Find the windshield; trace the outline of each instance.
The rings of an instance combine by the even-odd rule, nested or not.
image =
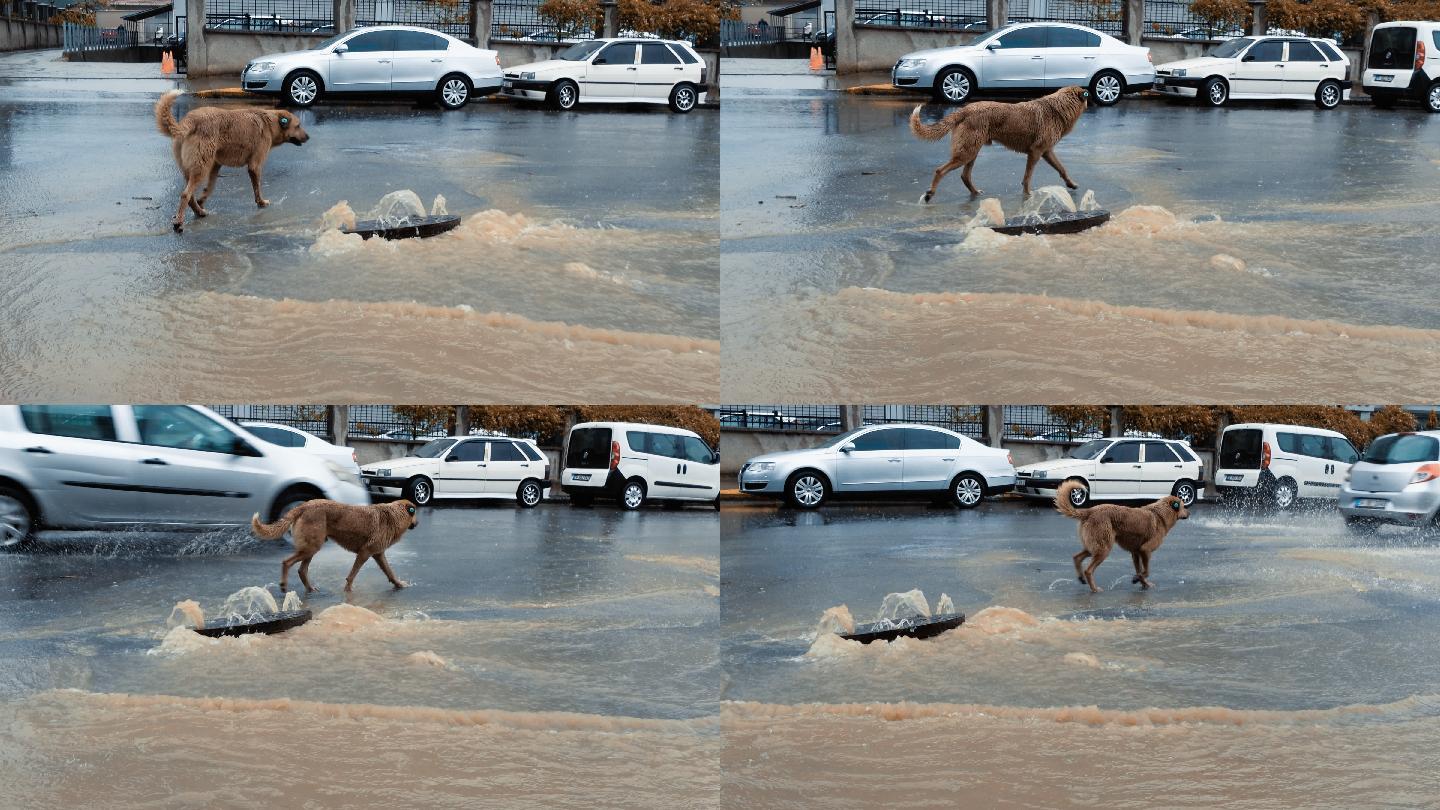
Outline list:
[[[1236,38],[1224,42],[1210,49],[1206,54],[1207,56],[1223,58],[1230,58],[1237,55],[1255,41],[1253,38]]]
[[[456,440],[452,438],[433,439],[410,454],[412,457],[427,458],[436,458],[441,456]]]
[[[588,41],[575,44],[556,54],[554,58],[567,61],[585,61],[588,57],[607,43],[603,41]]]
[[[1424,462],[1440,460],[1440,442],[1430,436],[1414,434],[1394,434],[1378,438],[1364,453],[1364,461],[1377,464],[1398,464]]]
[[[1084,460],[1092,460],[1099,456],[1112,442],[1107,439],[1100,440],[1091,440],[1071,451],[1069,457]]]
[[[817,447],[817,449],[838,447],[849,441],[859,432],[866,428],[862,427],[838,435]]]

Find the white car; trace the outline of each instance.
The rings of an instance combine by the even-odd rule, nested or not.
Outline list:
[[[573,505],[584,506],[601,497],[615,499],[624,510],[635,510],[652,500],[704,502],[718,510],[720,485],[719,456],[698,434],[682,428],[639,423],[609,422],[592,422],[577,424],[569,433],[561,484]]]
[[[1072,450],[1068,457],[1026,465],[1017,469],[1016,492],[1027,497],[1052,499],[1060,485],[1067,480],[1078,480],[1083,486],[1072,491],[1070,499],[1075,508],[1083,508],[1093,500],[1148,500],[1175,494],[1188,507],[1200,498],[1205,483],[1203,464],[1186,442],[1171,440],[1127,437],[1090,440]]]
[[[1362,85],[1376,107],[1387,108],[1402,100],[1419,100],[1433,113],[1440,113],[1440,21],[1396,21],[1378,24],[1371,33],[1365,71],[1362,78]]]
[[[739,487],[742,492],[780,498],[797,507],[807,509],[817,508],[832,496],[886,494],[901,497],[948,498],[952,504],[965,510],[977,506],[984,497],[1008,492],[1017,481],[1008,451],[990,447],[945,428],[916,424],[893,424],[862,427],[839,435],[818,446],[807,449],[766,454],[749,459],[739,471]]]
[[[549,487],[550,464],[534,440],[488,435],[484,436],[455,436],[431,440],[406,456],[362,466],[361,476],[371,493],[392,498],[402,497],[417,505],[426,505],[438,498],[488,499],[513,498],[522,508],[532,508],[543,500]]]
[[[248,525],[253,513],[271,521],[305,500],[324,498],[350,504],[367,504],[371,501],[357,478],[343,465],[295,449],[273,446],[204,407],[180,405],[0,405],[0,547],[24,545],[40,530],[101,528],[119,526],[172,529],[205,529]]]
[[[1215,478],[1217,491],[1222,499],[1260,496],[1278,509],[1289,509],[1302,498],[1336,499],[1353,463],[1359,459],[1359,453],[1344,435],[1332,430],[1295,425],[1250,423],[1227,426],[1222,434]]]
[[[1205,56],[1156,65],[1155,91],[1174,97],[1199,100],[1208,106],[1219,107],[1234,99],[1273,100],[1312,100],[1321,109],[1334,109],[1349,96],[1351,85],[1349,60],[1330,39],[1267,36],[1234,38],[1215,46]]]
[[[1440,431],[1422,431],[1410,433],[1388,434],[1375,439],[1367,448],[1363,457],[1353,465],[1345,478],[1338,504],[1347,529],[1360,533],[1368,533],[1381,523],[1416,527],[1433,535],[1438,530],[1437,519],[1440,515]]]
[[[1065,23],[1015,23],[982,35],[970,44],[905,53],[892,70],[892,85],[901,88],[930,90],[938,101],[959,104],[969,99],[976,91],[1042,90],[1076,86],[1088,87],[1092,101],[1102,107],[1116,104],[1123,94],[1150,89],[1156,77],[1148,48],[1129,45],[1107,34],[1082,26]]]
[[[331,443],[306,431],[283,424],[257,421],[242,420],[238,423],[252,434],[272,444],[283,447],[297,448],[316,456],[336,462],[358,475],[360,469],[353,449]]]
[[[279,96],[286,105],[304,109],[324,96],[335,97],[364,94],[393,94],[430,96],[448,110],[463,107],[471,98],[498,92],[503,78],[497,51],[476,48],[454,37],[427,28],[388,25],[358,28],[329,38],[306,50],[264,55],[251,60],[241,74],[242,89],[255,94]]]
[[[637,38],[595,39],[575,44],[556,54],[553,59],[509,68],[505,72],[502,93],[513,98],[548,102],[558,109],[569,110],[583,102],[668,104],[673,111],[686,114],[705,100],[708,72],[704,62],[689,43],[683,41]]]

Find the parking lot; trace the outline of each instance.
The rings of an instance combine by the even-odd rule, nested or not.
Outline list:
[[[56,806],[103,794],[119,804],[164,806],[261,802],[348,804],[371,801],[376,784],[405,785],[404,805],[459,806],[472,799],[476,779],[494,800],[515,806],[563,806],[580,796],[564,787],[585,778],[584,804],[672,806],[718,786],[717,517],[707,510],[532,509],[470,503],[421,510],[421,524],[387,555],[406,588],[393,591],[377,569],[362,571],[349,598],[340,591],[352,557],[331,543],[315,560],[310,576],[320,590],[304,599],[317,618],[286,635],[207,641],[187,631],[167,637],[167,618],[176,602],[192,599],[214,617],[230,594],[250,585],[275,590],[286,542],[263,544],[240,532],[176,535],[99,532],[48,534],[34,552],[6,554],[0,569],[0,595],[7,628],[0,646],[0,737],[7,754],[0,787],[14,806]]]
[[[774,804],[802,795],[858,805],[879,800],[894,764],[875,751],[905,751],[908,798],[930,802],[991,797],[1043,806],[1088,798],[1124,807],[1150,805],[1149,780],[1164,781],[1167,802],[1179,806],[1265,806],[1258,796],[1289,806],[1363,804],[1376,795],[1406,805],[1438,787],[1428,769],[1414,770],[1415,758],[1440,738],[1435,625],[1440,612],[1440,545],[1396,530],[1363,540],[1347,537],[1334,507],[1313,505],[1292,514],[1234,511],[1203,503],[1174,528],[1152,560],[1153,591],[1132,584],[1129,556],[1113,555],[1097,572],[1098,595],[1076,581],[1070,557],[1079,548],[1075,524],[1042,502],[1004,500],[968,512],[921,506],[833,505],[814,512],[739,505],[722,512],[724,663],[726,669],[727,787],[751,803]],[[917,588],[933,607],[944,592],[968,623],[933,640],[870,644],[816,641],[821,612],[845,604],[858,623],[875,619],[885,595]]]

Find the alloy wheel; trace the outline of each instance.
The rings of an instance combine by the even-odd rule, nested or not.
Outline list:
[[[963,101],[971,92],[970,82],[967,76],[962,72],[955,72],[946,76],[942,82],[942,94],[949,100],[953,102]]]
[[[539,485],[532,483],[528,483],[521,489],[521,498],[524,504],[528,506],[532,506],[539,503],[541,499],[541,491]]]
[[[1328,108],[1338,105],[1340,101],[1340,89],[1334,85],[1326,85],[1321,91],[1321,101],[1324,106]]]
[[[442,86],[442,96],[447,106],[453,107],[462,107],[468,96],[468,90],[464,81],[458,78],[452,78]]]
[[[1095,93],[1099,100],[1107,104],[1111,103],[1119,99],[1122,90],[1119,80],[1113,76],[1108,74],[1099,78],[1095,86]]]
[[[318,92],[318,87],[314,79],[307,75],[301,75],[292,80],[290,86],[290,95],[292,100],[299,105],[307,105],[313,102]]]
[[[979,502],[983,496],[981,486],[973,477],[962,477],[955,484],[955,498],[962,506],[973,506]]]
[[[626,507],[630,509],[637,509],[642,505],[644,495],[642,487],[636,483],[631,483],[626,486],[623,493],[623,500]]]
[[[10,547],[18,545],[26,540],[31,531],[32,517],[29,510],[22,501],[8,494],[0,494],[0,547]]]
[[[812,475],[806,475],[796,479],[792,492],[796,502],[805,507],[815,507],[824,499],[824,484],[819,479]]]

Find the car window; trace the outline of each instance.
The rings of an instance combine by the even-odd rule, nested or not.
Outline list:
[[[515,444],[530,461],[540,461],[544,460],[544,456],[537,448],[530,444],[525,442],[520,442]]]
[[[1329,451],[1329,458],[1344,463],[1353,463],[1358,460],[1359,455],[1355,448],[1347,439],[1338,437],[1328,437]]]
[[[1310,434],[1303,434],[1300,439],[1300,453],[1306,456],[1318,458],[1328,458],[1329,444],[1325,436]]]
[[[1263,40],[1250,49],[1244,57],[1242,61],[1251,62],[1255,61],[1266,62],[1278,62],[1282,60],[1283,52],[1283,42],[1279,40]]]
[[[904,429],[905,449],[910,450],[932,450],[959,449],[959,438],[936,430],[929,430],[916,428]]]
[[[1369,68],[1390,69],[1411,69],[1414,61],[1417,32],[1415,28],[1404,26],[1377,28],[1372,35],[1368,62]]]
[[[1118,442],[1110,448],[1102,458],[1102,463],[1139,463],[1140,442]]]
[[[1430,436],[1415,434],[1393,434],[1377,438],[1364,453],[1364,461],[1379,464],[1396,464],[1435,461],[1440,459],[1440,442]]]
[[[1051,26],[1048,32],[1048,47],[1055,48],[1087,48],[1098,47],[1100,43],[1100,35],[1078,29],[1058,26]]]
[[[682,46],[672,44],[669,46],[683,63],[688,64],[694,64],[698,62],[698,58],[694,55],[686,48]]]
[[[712,449],[702,440],[696,437],[685,436],[681,437],[686,460],[691,462],[707,464],[713,463],[714,455]]]
[[[1277,432],[1276,436],[1280,451],[1288,453],[1300,453],[1300,438],[1298,434],[1286,432]]]
[[[233,454],[238,437],[216,421],[199,412],[183,406],[137,406],[133,407],[141,444],[170,448]]]
[[[418,31],[395,31],[394,50],[401,51],[442,51],[448,49],[449,41],[437,35]]]
[[[512,442],[500,441],[490,442],[490,461],[524,461],[528,459],[520,452]]]
[[[358,35],[345,43],[349,52],[355,53],[392,51],[395,49],[393,43],[393,31],[375,31]]]
[[[447,455],[445,459],[450,460],[469,462],[484,462],[486,458],[486,442],[480,441],[468,441],[457,444]]]
[[[292,432],[278,428],[266,426],[242,425],[244,429],[258,437],[278,446],[291,447],[304,447],[304,438]]]
[[[899,429],[877,429],[859,436],[853,439],[856,451],[882,451],[903,449],[903,431]]]
[[[111,407],[107,405],[22,405],[20,410],[25,427],[33,433],[87,439],[115,441],[117,437]]]
[[[565,465],[574,468],[603,468],[609,464],[612,440],[610,428],[593,427],[591,428],[576,428],[570,432]]]
[[[1287,61],[1294,62],[1322,62],[1327,60],[1313,44],[1307,41],[1290,41],[1289,46]]]
[[[1037,48],[1046,47],[1046,41],[1045,26],[1033,26],[1014,30],[999,37],[997,41],[1000,49]]]
[[[1198,458],[1190,448],[1183,444],[1167,444],[1168,447],[1180,457],[1182,461],[1199,462]]]
[[[635,63],[635,43],[615,43],[603,49],[596,57],[592,64],[597,65],[607,64],[612,65],[629,65]]]
[[[680,60],[662,43],[646,43],[641,46],[641,64],[680,64]]]
[[[1175,463],[1181,460],[1167,443],[1158,441],[1144,442],[1145,454],[1145,462]]]
[[[1343,61],[1343,56],[1333,44],[1325,41],[1319,41],[1314,43],[1327,58],[1331,61]]]
[[[1432,40],[1436,48],[1440,50],[1440,29],[1436,29],[1432,34]]]

